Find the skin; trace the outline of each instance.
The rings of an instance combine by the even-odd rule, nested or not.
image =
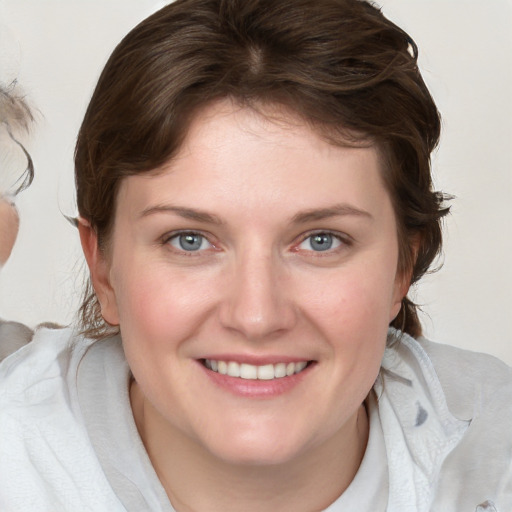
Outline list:
[[[109,254],[98,252],[95,233],[84,220],[80,227],[81,239],[105,320],[120,325],[126,356],[135,378],[130,391],[135,421],[150,458],[175,508],[180,511],[320,510],[328,506],[349,486],[361,462],[369,433],[364,401],[378,374],[389,322],[396,316],[407,288],[404,277],[397,274],[398,248],[395,215],[383,182],[376,148],[343,148],[328,143],[288,111],[270,112],[270,118],[223,100],[202,111],[194,120],[179,155],[155,173],[125,178],[120,187]],[[289,357],[313,362],[295,385],[285,392],[266,397],[241,396],[216,384],[199,360],[226,354],[234,358]],[[180,247],[178,231],[201,234],[201,250],[187,252]],[[312,233],[332,234],[333,248],[323,252],[312,246]]]
[[[0,267],[5,264],[11,253],[18,234],[19,224],[19,219],[16,207],[12,203],[1,197],[0,198]]]

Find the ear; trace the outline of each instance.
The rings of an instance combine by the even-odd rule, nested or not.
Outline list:
[[[408,272],[406,273],[397,273],[395,281],[393,294],[391,307],[390,312],[389,322],[391,322],[396,318],[399,313],[402,306],[402,302],[403,298],[407,295],[410,285],[410,277]]]
[[[402,306],[402,300],[408,294],[411,284],[413,270],[417,257],[421,241],[418,234],[411,239],[411,259],[407,269],[403,271],[397,271],[395,280],[394,291],[392,301],[392,305],[390,313],[390,322],[394,320],[399,313]]]
[[[119,318],[116,299],[114,290],[111,284],[110,271],[110,265],[105,256],[99,248],[98,243],[97,234],[88,221],[78,216],[78,227],[82,248],[89,268],[92,284],[101,307],[101,312],[102,316],[107,323],[111,325],[119,325]]]

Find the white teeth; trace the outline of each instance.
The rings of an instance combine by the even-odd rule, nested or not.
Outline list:
[[[271,380],[275,378],[281,378],[299,373],[305,369],[307,365],[306,361],[286,363],[269,364],[259,366],[243,363],[240,364],[233,361],[226,361],[205,359],[204,364],[208,369],[221,374],[244,379],[257,380]]]
[[[257,379],[257,375],[258,369],[256,366],[247,364],[241,364],[240,367],[240,377],[244,379]]]
[[[274,366],[273,364],[267,364],[269,365],[259,366],[258,369],[258,379],[261,380],[271,380],[275,377]]]
[[[299,362],[295,364],[295,372],[293,373],[299,373],[306,367],[307,363],[308,362]]]
[[[223,374],[223,375],[227,374],[227,363],[223,361],[218,361],[218,373]]]
[[[286,364],[284,363],[279,363],[275,365],[274,366],[274,374],[275,378],[281,378],[286,376]]]
[[[227,367],[227,375],[228,375],[232,377],[240,377],[241,369],[239,364],[235,362],[228,362]]]

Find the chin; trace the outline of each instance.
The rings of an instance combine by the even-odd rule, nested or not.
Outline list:
[[[274,445],[269,443],[255,445],[253,444],[249,445],[241,443],[235,447],[224,448],[220,447],[211,452],[217,459],[221,459],[226,464],[238,466],[276,466],[283,465],[292,461],[297,457],[300,451],[289,446]]]
[[[236,428],[232,429],[226,428],[222,429],[222,435],[215,438],[211,437],[202,444],[214,457],[232,465],[251,466],[264,466],[285,464],[297,458],[305,451],[310,443],[295,435],[290,435],[293,431],[288,428],[284,431],[273,423],[264,429],[260,423],[257,428],[247,429]]]

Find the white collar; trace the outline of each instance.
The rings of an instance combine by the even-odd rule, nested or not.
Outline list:
[[[468,428],[470,421],[463,421],[454,417],[449,410],[444,392],[430,359],[418,342],[406,334],[390,329],[388,339],[388,347],[385,351],[381,366],[381,371],[374,387],[378,400],[379,411],[385,440],[389,471],[389,496],[388,509],[394,512],[428,511],[434,496],[439,473],[443,462],[459,442]]]

